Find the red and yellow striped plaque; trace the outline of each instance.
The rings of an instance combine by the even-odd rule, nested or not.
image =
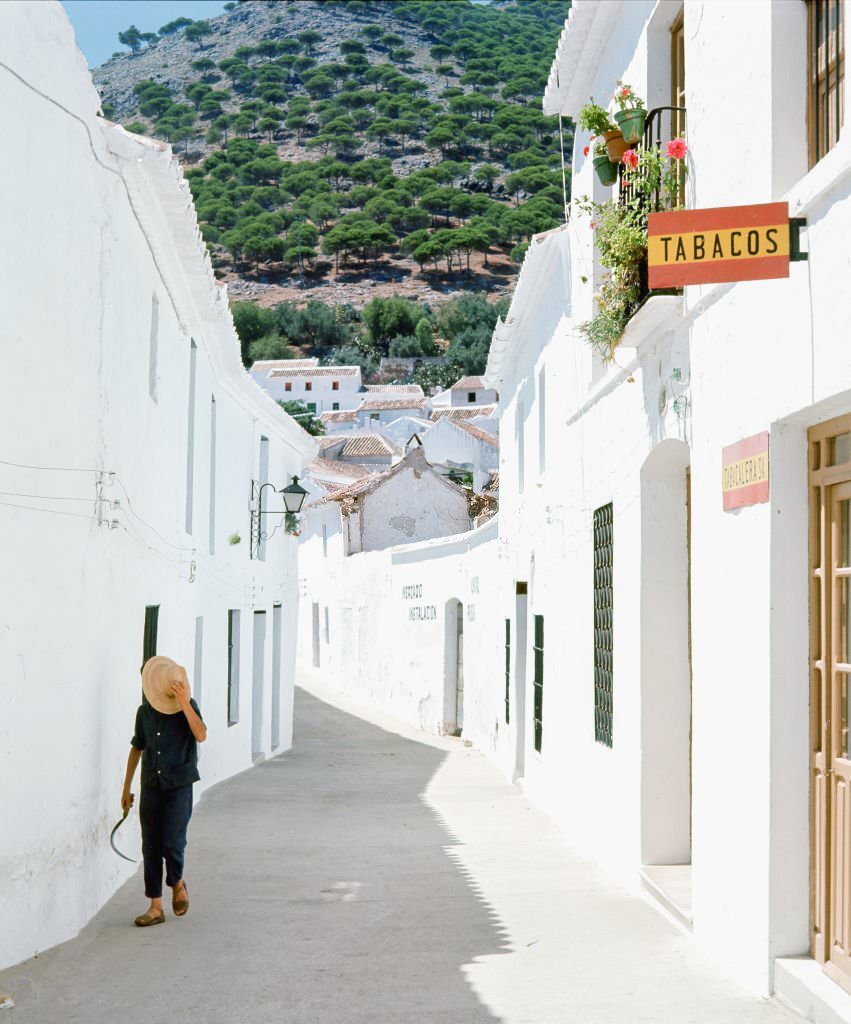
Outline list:
[[[717,283],[789,277],[790,236],[788,202],[757,205],[654,213],[648,216],[648,286],[650,290],[702,283]]]
[[[769,432],[764,432],[739,441],[722,449],[722,486],[723,508],[726,511],[758,503],[763,503],[769,501]]]

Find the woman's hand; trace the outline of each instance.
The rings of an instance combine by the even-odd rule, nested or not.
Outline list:
[[[122,791],[121,804],[122,812],[127,812],[133,804],[134,800],[134,795],[127,788]]]

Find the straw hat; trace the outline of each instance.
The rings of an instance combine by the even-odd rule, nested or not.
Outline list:
[[[189,686],[186,670],[170,658],[163,656],[153,656],[146,661],[142,670],[142,686],[145,697],[155,710],[165,714],[174,714],[181,710],[177,699],[169,694],[174,681],[181,681]]]

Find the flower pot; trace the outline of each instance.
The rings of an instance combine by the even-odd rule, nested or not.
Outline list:
[[[629,144],[634,144],[640,141],[643,137],[646,115],[646,111],[639,107],[615,112],[614,116],[625,142]]]
[[[609,159],[608,155],[594,156],[593,162],[594,168],[602,185],[606,186],[610,186],[616,183],[618,175],[618,166]]]
[[[624,153],[629,147],[620,130],[615,130],[604,133],[604,139],[609,160],[616,164],[619,164]]]

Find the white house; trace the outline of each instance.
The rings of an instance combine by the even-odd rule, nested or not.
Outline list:
[[[455,407],[484,406],[495,404],[499,398],[496,389],[487,387],[481,376],[467,376],[454,383],[449,390],[450,396],[450,406]]]
[[[445,407],[433,409],[429,417],[435,423],[444,418],[448,418],[454,421],[465,421],[495,435],[499,433],[499,407],[495,405],[488,405],[484,406],[456,407]]]
[[[327,412],[320,413],[319,417],[326,430],[334,434],[340,434],[348,432],[356,432],[359,428],[358,415],[356,409],[351,410]]]
[[[356,409],[361,401],[361,366],[320,366],[317,359],[303,360],[283,360],[256,361],[251,368],[251,374],[255,381],[277,401],[299,401],[307,406],[308,411],[321,414]]]
[[[428,411],[428,400],[421,397],[403,395],[395,398],[363,398],[357,409],[358,426],[363,429],[386,424],[406,415],[420,416]]]
[[[390,467],[402,458],[402,449],[376,432],[322,438],[321,446],[325,460],[338,460],[344,463],[354,463],[375,470]]]
[[[473,491],[481,492],[492,472],[499,468],[499,442],[495,436],[467,421],[443,417],[420,438],[426,457],[431,464],[439,464],[451,469],[466,469],[473,474]]]
[[[263,516],[261,535],[252,537],[259,485],[285,486],[315,451],[315,443],[244,372],[224,290],[215,282],[185,180],[169,146],[127,133],[97,116],[100,101],[60,4],[12,2],[0,5],[0,100],[8,158],[0,162],[0,279],[3,283],[0,460],[3,586],[0,596],[0,884],[0,968],[74,936],[134,869],[109,849],[109,832],[116,820],[144,657],[157,650],[184,664],[209,729],[197,792],[290,745],[297,594],[296,546],[270,534],[282,516]],[[126,853],[138,852],[138,828],[129,825],[119,834]],[[277,508],[268,489],[263,507]]]
[[[344,554],[349,555],[460,533],[469,529],[471,524],[467,492],[438,473],[429,465],[420,447],[411,451],[389,471],[368,476],[331,493],[308,507],[306,517],[310,518],[314,507],[333,503],[338,507],[343,520]]]
[[[549,79],[543,112],[575,119],[588,97],[607,100],[621,79],[661,113],[648,120],[663,142],[684,126],[688,149],[687,205],[692,212],[781,202],[771,210],[784,276],[754,281],[735,236],[760,249],[759,211],[712,213],[739,264],[713,269],[716,283],[687,283],[683,292],[648,293],[607,365],[591,349],[582,332],[604,279],[594,246],[596,229],[573,201],[569,225],[532,240],[508,315],[495,332],[485,381],[500,392],[500,594],[512,634],[510,698],[525,711],[511,721],[514,769],[527,794],[561,823],[570,841],[627,885],[658,900],[728,973],[757,993],[777,992],[808,1013],[822,1013],[827,999],[842,1019],[851,1019],[849,1000],[851,855],[845,689],[849,660],[845,631],[848,502],[851,498],[851,350],[848,345],[851,298],[851,137],[841,117],[848,89],[836,57],[851,9],[844,3],[574,1]],[[572,163],[573,196],[617,197],[595,179],[587,134],[577,132]],[[782,262],[795,251],[786,216],[804,219],[807,261]]]

